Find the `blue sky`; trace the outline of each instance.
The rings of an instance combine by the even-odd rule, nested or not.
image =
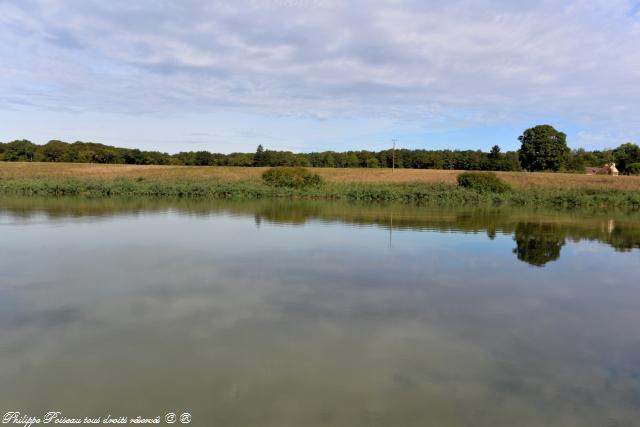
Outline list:
[[[569,146],[598,149],[640,139],[640,2],[628,0],[533,1],[489,0],[285,0],[183,1],[0,0],[0,142],[24,137],[41,144],[51,139],[80,140],[171,152],[205,149],[218,152],[253,151],[257,145],[294,151],[383,149],[396,137],[400,147],[417,148],[489,149],[495,143],[506,149],[518,148],[517,136],[527,127],[548,122],[567,133]]]

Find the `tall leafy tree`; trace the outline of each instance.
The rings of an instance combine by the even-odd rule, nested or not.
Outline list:
[[[640,148],[636,144],[630,143],[626,143],[621,145],[613,151],[613,158],[616,164],[618,169],[622,172],[628,172],[627,169],[629,165],[640,162]]]
[[[5,144],[4,160],[11,161],[33,161],[36,152],[37,146],[30,141],[25,139],[21,140],[16,140],[9,143]]]
[[[207,151],[197,151],[195,155],[195,165],[200,166],[206,166],[211,165],[212,159],[212,154]]]
[[[51,140],[46,144],[40,147],[40,160],[47,162],[57,162],[62,161],[64,155],[67,150],[68,144],[58,140]]]
[[[566,134],[557,130],[549,125],[539,125],[524,131],[524,132],[518,139],[522,143],[519,153],[520,162],[523,168],[530,171],[557,171],[565,167],[570,153],[566,143]]]
[[[264,150],[263,146],[261,144],[257,147],[253,160],[254,166],[259,166],[257,167],[266,166],[266,164]]]
[[[494,145],[488,155],[488,158],[496,160],[498,160],[500,157],[501,150],[499,146],[498,145]]]

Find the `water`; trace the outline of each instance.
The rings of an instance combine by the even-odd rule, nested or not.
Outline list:
[[[70,417],[163,417],[167,412],[191,413],[193,426],[598,426],[639,426],[640,420],[640,221],[637,214],[573,213],[456,210],[354,205],[338,203],[150,201],[0,198],[0,410],[40,416],[51,409]]]

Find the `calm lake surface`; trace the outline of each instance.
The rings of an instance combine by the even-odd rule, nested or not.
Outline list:
[[[553,213],[500,210],[460,210],[334,203],[41,199],[0,198],[0,410],[39,415],[54,409],[69,417],[102,416],[153,417],[190,412],[197,426],[537,426],[640,426],[640,216],[636,214]]]

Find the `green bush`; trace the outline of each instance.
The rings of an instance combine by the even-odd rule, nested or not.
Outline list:
[[[318,186],[323,183],[320,176],[311,172],[304,168],[298,167],[275,167],[269,169],[263,173],[262,178],[264,182],[268,185],[276,187],[299,188],[314,186]]]
[[[458,175],[457,180],[459,186],[465,188],[474,190],[483,193],[487,192],[494,193],[503,193],[511,190],[511,187],[499,178],[493,173],[471,173],[468,172]]]
[[[640,175],[640,163],[633,163],[626,166],[626,173],[628,173],[630,175]]]

